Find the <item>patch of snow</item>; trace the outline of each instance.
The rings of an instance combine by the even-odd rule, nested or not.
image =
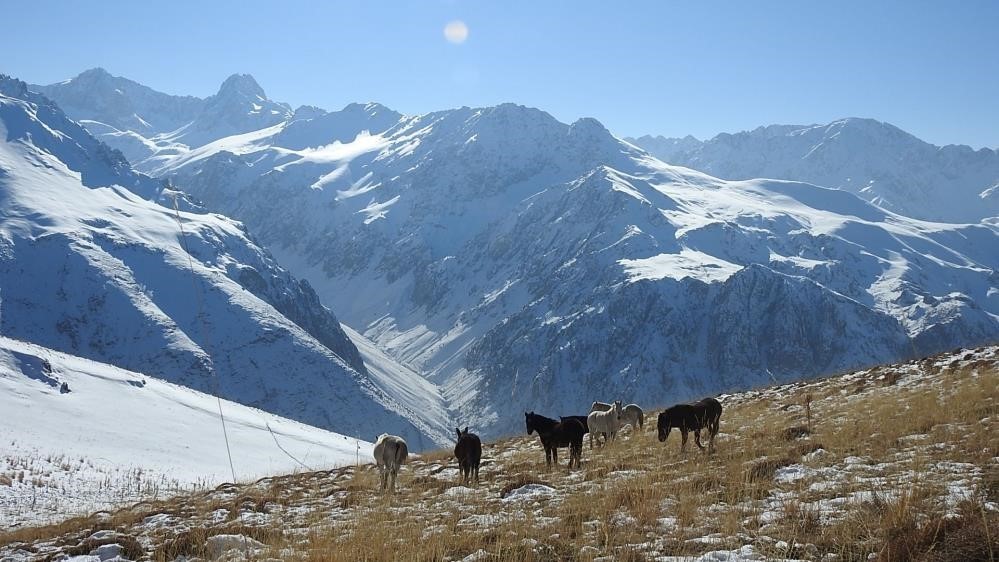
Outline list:
[[[531,483],[514,489],[508,492],[502,501],[506,502],[527,501],[533,501],[553,496],[557,494],[557,490],[549,486]]]
[[[647,258],[635,259],[624,259],[617,261],[624,269],[630,283],[645,280],[659,280],[667,278],[679,280],[686,278],[691,278],[710,283],[724,281],[743,267],[699,251],[683,248],[679,253],[665,253]]]

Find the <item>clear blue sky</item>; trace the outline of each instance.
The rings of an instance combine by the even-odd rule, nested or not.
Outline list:
[[[97,66],[169,93],[210,96],[226,76],[235,72],[253,73],[272,99],[337,109],[352,101],[378,101],[406,113],[510,101],[542,108],[564,121],[594,116],[619,135],[657,134],[706,136],[773,123],[815,123],[848,116],[871,117],[891,122],[932,143],[999,147],[999,1],[983,0],[953,2],[891,1],[573,2],[545,1],[379,1],[333,2],[236,1],[102,2],[0,0],[4,48],[0,70],[33,83],[51,83]],[[470,33],[462,45],[446,42],[442,29],[451,20],[464,20]]]

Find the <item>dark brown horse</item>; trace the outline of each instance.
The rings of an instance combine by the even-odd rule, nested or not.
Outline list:
[[[469,433],[469,429],[467,426],[463,431],[456,428],[457,438],[457,442],[454,450],[454,454],[458,461],[463,483],[469,482],[473,477],[476,484],[479,482],[479,468],[482,450],[480,437],[473,433]]]
[[[525,414],[526,426],[528,434],[536,431],[540,438],[546,454],[546,465],[550,469],[553,463],[558,466],[557,451],[558,447],[569,447],[570,453],[568,467],[571,471],[574,459],[577,468],[581,468],[581,457],[583,437],[586,431],[582,423],[574,419],[568,419],[562,422],[530,412]]]
[[[705,450],[700,440],[700,430],[705,427],[709,433],[709,452],[714,450],[713,440],[719,429],[720,418],[722,411],[722,405],[714,398],[707,398],[691,404],[677,404],[660,413],[658,417],[658,438],[660,442],[665,442],[672,428],[676,427],[681,431],[682,437],[681,451],[685,451],[689,432],[693,431],[696,444],[701,450]]]
[[[580,422],[583,426],[586,433],[588,433],[587,418],[586,416],[574,415],[572,416],[560,416],[560,421],[564,423],[565,422],[571,420],[575,420]]]

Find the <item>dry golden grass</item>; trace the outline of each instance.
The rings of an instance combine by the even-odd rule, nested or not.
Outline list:
[[[999,517],[985,503],[999,501],[999,431],[999,376],[994,362],[947,366],[942,373],[925,360],[921,367],[932,371],[926,383],[910,384],[916,375],[904,370],[876,369],[859,376],[829,379],[734,396],[725,401],[716,454],[703,454],[692,443],[682,455],[676,431],[664,445],[657,441],[654,427],[624,433],[606,448],[584,449],[582,470],[546,470],[538,438],[516,437],[486,445],[480,485],[468,492],[442,470],[456,467],[449,449],[421,455],[402,470],[395,496],[379,494],[377,472],[370,466],[268,478],[251,485],[226,487],[206,494],[135,506],[106,518],[82,518],[47,527],[0,534],[0,545],[57,539],[68,548],[86,549],[78,544],[95,530],[111,528],[133,537],[138,523],[151,514],[168,513],[199,523],[179,532],[166,529],[148,536],[157,546],[146,555],[157,561],[203,554],[207,537],[221,533],[243,533],[269,546],[259,557],[304,561],[456,560],[484,549],[490,560],[588,560],[609,554],[620,560],[642,560],[655,555],[689,555],[752,543],[762,555],[777,557],[817,557],[835,553],[840,561],[865,560],[873,553],[880,560],[996,560]],[[956,506],[946,504],[947,474],[941,463],[966,463],[977,471],[977,492]],[[502,499],[528,483],[554,487],[556,494],[531,501]],[[777,478],[787,466],[812,470],[799,480]],[[226,521],[209,522],[206,515],[221,509],[228,510]],[[655,411],[646,417],[654,426]]]

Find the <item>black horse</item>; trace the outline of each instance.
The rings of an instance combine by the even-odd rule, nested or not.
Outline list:
[[[658,417],[658,438],[660,442],[665,442],[672,428],[676,427],[682,432],[682,440],[681,451],[685,450],[689,432],[694,431],[695,442],[701,450],[705,450],[700,440],[700,430],[706,427],[709,433],[709,452],[714,450],[713,440],[719,429],[719,425],[722,408],[721,404],[714,398],[706,398],[695,403],[689,404],[677,404],[660,413]]]
[[[479,467],[481,459],[482,446],[479,436],[473,433],[469,433],[469,429],[467,426],[463,431],[456,428],[457,438],[457,442],[454,450],[454,454],[458,461],[463,483],[469,482],[474,474],[474,480],[476,484],[479,482]]]
[[[560,416],[560,420],[564,423],[568,420],[575,420],[580,422],[583,426],[585,431],[584,434],[589,434],[588,420],[587,416],[581,416],[575,415],[573,416]],[[593,441],[592,436],[590,440],[591,450],[593,447]]]
[[[574,458],[576,468],[581,468],[581,457],[583,437],[586,432],[584,425],[574,418],[561,422],[530,412],[525,414],[528,435],[536,431],[540,438],[546,454],[546,465],[550,469],[553,462],[558,466],[557,451],[558,447],[569,447],[570,453],[568,468],[572,468]]]
[[[580,422],[584,426],[585,433],[589,433],[587,418],[587,416],[582,416],[574,415],[572,416],[560,416],[560,421],[564,423],[569,420],[575,420]]]

